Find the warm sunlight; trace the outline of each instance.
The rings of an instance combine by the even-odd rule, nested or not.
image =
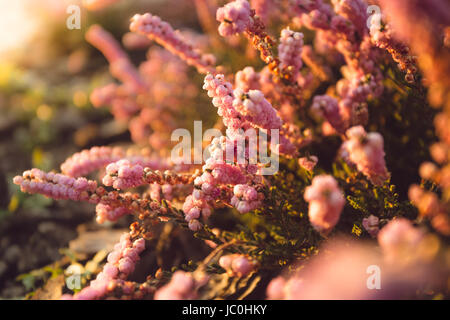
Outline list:
[[[27,4],[30,0],[16,0],[12,1],[8,0],[0,0],[0,55],[3,55],[4,53],[17,48],[21,46],[29,40],[37,30],[37,19],[27,8]]]

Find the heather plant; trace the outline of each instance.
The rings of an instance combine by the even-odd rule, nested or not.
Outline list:
[[[124,43],[127,48],[149,48],[145,58],[138,67],[111,34],[99,25],[91,26],[84,37],[108,59],[110,73],[117,80],[93,90],[89,98],[93,106],[109,108],[116,121],[126,124],[134,143],[126,146],[96,146],[76,153],[63,162],[59,172],[34,168],[13,179],[23,192],[42,195],[57,200],[70,200],[95,205],[96,221],[102,224],[132,217],[129,229],[109,253],[99,272],[77,290],[65,289],[62,299],[228,299],[252,297],[273,299],[370,298],[448,298],[450,215],[449,50],[450,6],[444,1],[377,1],[383,15],[371,18],[368,0],[300,0],[222,1],[196,0],[195,4],[205,35],[177,30],[161,17],[148,13],[133,15]],[[139,266],[145,269],[145,260],[140,258],[146,251],[157,250],[154,241],[162,224],[186,230],[193,239],[200,239],[210,252],[205,258],[176,264],[165,270],[147,270],[146,279],[136,280],[131,275]],[[188,157],[181,162],[169,156],[176,142],[171,139],[174,129],[190,127],[187,108],[194,108],[205,113],[201,120],[223,133],[199,145],[209,151],[200,165]],[[369,285],[367,270],[381,270],[383,287]],[[277,170],[267,174],[268,161],[259,155],[263,153],[277,161]],[[116,1],[85,1],[95,11]],[[257,133],[255,137],[246,134],[250,129]],[[428,28],[418,27],[418,20]]]

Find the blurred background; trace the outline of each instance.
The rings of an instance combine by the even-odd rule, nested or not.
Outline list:
[[[120,1],[101,11],[88,11],[81,6],[81,29],[68,30],[66,21],[70,14],[66,12],[68,5],[82,5],[76,0],[0,0],[0,212],[0,298],[19,298],[34,290],[52,275],[60,273],[60,265],[46,266],[60,259],[74,261],[92,255],[115,241],[120,232],[111,235],[111,240],[104,234],[94,234],[103,230],[94,224],[95,210],[93,206],[63,201],[56,202],[39,195],[26,195],[12,184],[12,177],[34,166],[44,170],[58,169],[60,164],[73,153],[96,145],[125,144],[132,142],[126,126],[114,121],[113,117],[107,109],[93,109],[88,97],[94,88],[111,81],[107,62],[99,52],[84,40],[84,34],[91,24],[100,24],[120,41],[127,32],[130,18],[136,13],[148,11],[162,16],[176,28],[200,29],[193,1],[163,0],[134,0]],[[146,50],[137,50],[129,53],[134,63],[144,60]],[[113,227],[118,229],[127,227],[127,221]],[[85,231],[91,238],[76,238]]]

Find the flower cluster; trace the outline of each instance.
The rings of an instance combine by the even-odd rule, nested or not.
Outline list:
[[[169,283],[162,287],[157,291],[156,291],[154,296],[155,300],[187,300],[196,299],[197,295],[195,289],[195,280],[191,274],[186,272],[180,271],[176,271],[173,275]]]
[[[111,74],[121,81],[131,90],[137,92],[142,92],[147,89],[146,85],[143,81],[138,72],[126,55],[119,46],[111,35],[99,25],[92,25],[85,36],[87,41],[102,51],[104,55],[110,63],[110,70]],[[105,96],[104,92],[101,96]]]
[[[391,263],[402,261],[403,264],[408,262],[407,258],[401,259],[400,257],[406,253],[410,258],[412,253],[424,236],[420,229],[414,227],[408,219],[400,218],[391,222],[378,233],[378,241],[387,261]]]
[[[254,187],[247,185],[239,184],[234,186],[233,192],[234,194],[231,200],[231,204],[236,207],[237,210],[241,213],[246,213],[251,211],[261,206],[262,202],[263,195],[257,191]]]
[[[177,55],[189,64],[196,67],[201,73],[214,72],[214,68],[215,60],[214,56],[202,54],[197,51],[180,36],[179,32],[174,31],[170,25],[157,16],[147,13],[143,15],[136,14],[132,19],[130,26],[131,31],[147,36],[150,39],[156,41],[172,53]]]
[[[362,224],[364,228],[372,237],[376,237],[378,235],[379,229],[379,218],[373,215],[368,216],[370,217],[365,218],[362,220]]]
[[[374,24],[373,23],[370,32],[371,36],[374,43],[377,47],[387,50],[391,54],[394,61],[398,63],[399,69],[406,73],[405,80],[410,83],[415,83],[415,76],[417,72],[417,63],[415,57],[411,55],[409,48],[403,43],[397,40],[393,35],[392,27],[388,25],[383,26]]]
[[[118,207],[116,208],[106,204],[100,203],[96,205],[96,219],[97,223],[101,224],[105,222],[106,221],[110,221],[114,222],[118,220],[125,215],[133,213],[130,209],[122,207]]]
[[[194,181],[195,188],[191,196],[187,197],[183,207],[191,230],[198,230],[202,225],[198,222],[199,217],[206,218],[212,213],[210,203],[222,195],[223,199],[235,206],[243,214],[257,208],[261,203],[262,198],[252,185],[259,179],[255,175],[257,168],[256,159],[252,158],[249,149],[252,146],[248,145],[243,150],[239,150],[237,142],[240,138],[245,140],[241,131],[253,127],[267,129],[282,129],[282,120],[278,116],[276,111],[266,99],[261,91],[253,90],[246,92],[239,88],[233,90],[232,84],[224,80],[224,75],[219,74],[215,76],[208,74],[205,78],[204,88],[212,99],[213,105],[218,108],[218,112],[227,128],[227,137],[215,138],[210,145],[210,156],[203,167],[203,174]],[[295,150],[291,142],[285,137],[280,140],[280,146],[275,151],[279,152]],[[229,159],[230,149],[233,153],[233,158]],[[250,185],[244,186],[246,182]]]
[[[251,11],[250,5],[247,0],[236,0],[225,5],[225,6],[218,9],[216,17],[219,22],[221,23],[218,30],[221,36],[230,36],[245,31],[253,22],[253,21],[250,15]]]
[[[89,201],[89,192],[94,192],[97,187],[97,182],[89,180],[83,177],[81,178],[73,178],[60,174],[51,172],[47,173],[35,168],[24,172],[22,176],[16,176],[13,180],[15,184],[20,185],[22,191],[33,194],[38,193],[54,199],[59,199],[63,200],[68,199],[76,201]]]
[[[140,164],[133,165],[127,160],[121,160],[114,163],[110,163],[106,168],[106,174],[103,180],[103,184],[107,186],[112,186],[116,189],[125,189],[139,186],[144,183],[143,177],[144,173],[144,169]]]
[[[63,163],[61,165],[61,172],[67,175],[74,177],[84,176],[107,165],[108,164],[117,161],[125,156],[123,149],[117,147],[113,148],[102,146],[104,147],[95,147],[78,152],[74,154]]]
[[[317,116],[325,119],[328,124],[337,132],[342,133],[345,129],[345,123],[342,116],[340,112],[339,105],[338,101],[334,98],[327,95],[319,96],[319,95],[314,97],[313,103],[311,106],[311,112]]]
[[[242,70],[238,71],[235,76],[235,87],[240,89],[244,91],[245,92],[252,90],[259,90],[261,86],[260,81],[261,75],[257,72],[255,71],[253,67],[246,67]]]
[[[318,175],[312,181],[312,185],[305,189],[304,198],[309,204],[309,209],[308,214],[311,223],[316,230],[325,234],[329,233],[337,223],[340,217],[343,208],[345,204],[345,199],[342,192],[339,188],[336,180],[332,176],[322,175]]]
[[[254,262],[247,257],[239,254],[231,254],[222,256],[219,260],[219,265],[224,269],[232,276],[244,277],[251,273],[251,272],[255,270],[255,266]]]
[[[189,80],[187,66],[180,59],[168,52],[157,47],[151,47],[147,53],[147,59],[136,69],[118,43],[109,33],[97,25],[93,25],[86,34],[86,40],[102,52],[110,63],[110,70],[112,75],[120,80],[120,84],[113,83],[94,89],[90,96],[91,103],[96,107],[109,106],[116,120],[127,123],[133,141],[140,144],[148,144],[155,149],[164,150],[167,146],[171,136],[166,130],[175,129],[180,121],[175,118],[173,113],[177,110],[196,94],[197,90]],[[142,37],[150,41],[142,35],[134,33],[131,34]],[[157,74],[158,81],[154,81]]]
[[[231,83],[225,81],[224,76],[219,74],[215,76],[209,75],[205,76],[205,83],[203,87],[211,98],[214,106],[218,107],[218,113],[222,118],[224,123],[227,128],[227,135],[235,138],[240,134],[236,132],[240,129],[246,130],[250,127],[266,129],[279,129],[281,134],[279,152],[293,155],[295,152],[295,148],[293,144],[284,134],[283,122],[273,107],[260,90],[251,90],[247,92],[239,88],[233,89]]]
[[[313,171],[318,162],[318,160],[317,156],[310,156],[306,157],[302,157],[298,159],[298,162],[300,166],[309,171]]]
[[[233,105],[236,111],[246,119],[250,123],[254,126],[265,129],[281,129],[282,120],[278,116],[275,109],[272,106],[265,98],[262,92],[258,90],[251,90],[246,93],[240,89],[236,89],[234,92],[234,96]]]
[[[79,292],[73,295],[64,295],[61,299],[72,300],[93,300],[98,299],[107,294],[107,292],[114,288],[110,283],[114,283],[116,279],[124,280],[129,274],[133,272],[135,265],[140,258],[139,255],[145,248],[145,240],[141,238],[131,241],[130,234],[126,233],[120,238],[120,242],[115,245],[113,251],[108,255],[107,260],[108,261],[104,266],[102,271],[97,275],[96,279],[90,282],[89,286],[84,288]]]
[[[302,67],[303,64],[301,59],[303,44],[303,34],[299,32],[294,32],[288,28],[281,31],[280,43],[278,47],[278,53],[280,61],[280,68],[284,69],[289,67],[289,72],[292,73],[292,77],[296,79],[298,76],[299,71]]]
[[[346,133],[348,140],[343,143],[342,147],[345,151],[349,161],[357,166],[358,170],[368,177],[371,182],[376,185],[382,185],[390,176],[387,170],[384,158],[385,155],[384,150],[384,144],[382,136],[378,133],[375,132],[367,134],[362,126],[357,126],[348,129]]]

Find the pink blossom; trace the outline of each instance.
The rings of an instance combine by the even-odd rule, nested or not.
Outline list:
[[[298,159],[298,162],[301,167],[308,171],[312,171],[316,165],[318,161],[318,158],[315,156],[309,156],[307,157],[303,157]]]
[[[348,140],[343,143],[342,148],[348,152],[349,160],[357,166],[358,170],[368,177],[371,182],[376,185],[382,185],[390,176],[387,170],[384,158],[385,155],[383,138],[380,134],[375,132],[371,133],[367,133],[361,125],[348,129],[346,133]]]
[[[220,35],[225,36],[230,36],[245,31],[248,27],[252,25],[253,21],[251,15],[251,10],[250,5],[247,0],[235,0],[218,9],[216,15],[216,19],[221,23],[218,30]]]
[[[379,231],[379,218],[373,215],[368,216],[370,217],[364,218],[363,217],[362,224],[364,228],[372,237],[376,237]]]
[[[47,173],[37,169],[33,169],[24,172],[22,176],[17,176],[13,179],[15,184],[20,185],[22,191],[33,194],[38,193],[54,199],[68,199],[76,201],[89,201],[89,192],[94,192],[97,187],[97,182],[89,180],[85,178],[77,178],[77,179],[60,174],[51,172]]]
[[[291,4],[293,11],[297,14],[301,24],[311,29],[329,29],[330,25],[330,21],[334,13],[329,5],[322,2],[322,0],[292,0]]]
[[[227,271],[231,276],[244,277],[251,273],[255,268],[255,263],[245,256],[240,254],[232,254],[230,255],[226,255],[222,256],[219,260],[219,265]]]
[[[419,210],[420,215],[424,217],[433,217],[437,215],[441,212],[445,212],[444,208],[440,205],[439,197],[434,193],[423,189],[417,185],[412,185],[409,189],[408,196],[411,201]]]
[[[378,234],[378,242],[385,256],[385,259],[390,263],[398,262],[408,263],[412,256],[412,252],[414,252],[424,235],[422,231],[414,227],[413,226],[410,221],[404,218],[398,218],[388,223]]]
[[[140,76],[138,72],[121,48],[118,42],[105,30],[99,25],[94,25],[90,27],[85,36],[87,41],[101,51],[110,63],[110,68],[111,74],[137,92],[142,92],[146,90],[147,86]]]
[[[277,6],[275,4],[273,0],[250,0],[251,7],[255,10],[257,16],[266,24],[266,23],[269,19],[269,17],[275,13],[276,13]]]
[[[184,300],[195,299],[197,296],[195,289],[196,284],[195,280],[191,274],[186,272],[181,271],[177,271],[173,274],[169,283],[157,290],[154,296],[154,300]]]
[[[172,53],[178,56],[189,64],[197,68],[198,71],[203,73],[214,72],[215,58],[211,55],[202,54],[191,45],[185,41],[179,32],[173,30],[173,28],[167,22],[163,21],[157,16],[152,15],[148,12],[143,15],[136,14],[132,19],[130,26],[131,31],[144,35],[150,39],[155,41]]]
[[[93,148],[84,150],[80,152],[76,153],[66,160],[61,166],[61,171],[65,174],[74,177],[83,176],[103,167],[112,162],[118,161],[121,158],[125,156],[125,154],[123,150],[119,148],[101,147],[93,147]]]
[[[336,13],[347,19],[351,21],[360,35],[364,35],[368,31],[366,26],[368,17],[367,10],[367,3],[361,0],[332,0],[332,3],[335,9]]]
[[[280,300],[284,298],[285,296],[284,289],[286,285],[286,282],[284,278],[280,276],[277,277],[271,280],[266,290],[267,295],[267,299],[272,300]]]
[[[89,285],[73,295],[64,295],[63,299],[86,300],[91,300],[100,299],[108,293],[108,285],[121,278],[126,278],[134,270],[136,262],[139,260],[139,255],[145,248],[145,240],[141,238],[132,241],[129,233],[125,233],[120,237],[120,242],[115,245],[113,251],[108,254],[107,261],[102,270],[97,276],[95,280],[91,281]]]
[[[260,90],[260,74],[253,69],[255,68],[247,66],[249,67],[246,67],[242,70],[238,71],[235,76],[235,87],[241,89],[245,92],[249,91],[250,90]]]
[[[236,111],[240,113],[250,123],[255,126],[266,129],[281,129],[282,121],[277,114],[275,109],[272,106],[265,98],[263,93],[258,90],[251,90],[246,93],[240,89],[234,89],[234,96],[233,105]]]
[[[212,102],[214,106],[218,108],[218,113],[222,118],[224,123],[227,128],[238,129],[242,127],[243,123],[237,119],[238,112],[235,109],[233,105],[233,99],[234,101],[232,84],[226,81],[223,74],[221,74],[214,76],[210,74],[205,77],[203,89],[207,90],[208,96],[212,98]]]
[[[255,209],[261,206],[262,202],[263,194],[257,192],[255,188],[248,185],[238,184],[235,185],[233,190],[234,194],[230,202],[241,214],[246,213]]]
[[[112,207],[109,205],[101,203],[99,203],[96,207],[96,221],[100,224],[104,223],[106,221],[113,221],[113,222],[118,220],[122,217],[133,212],[128,209],[129,208],[120,207],[116,208]]]
[[[296,79],[303,64],[301,58],[303,46],[303,33],[293,31],[288,28],[286,28],[281,31],[280,43],[278,46],[278,56],[280,60],[280,67],[284,69],[291,68],[289,71],[292,75]]]
[[[318,116],[323,118],[330,123],[331,126],[338,132],[344,132],[345,128],[345,123],[340,113],[339,105],[337,100],[333,97],[326,95],[321,96],[315,96],[311,108],[311,112]]]
[[[314,228],[318,231],[325,234],[329,233],[338,222],[341,212],[345,204],[345,198],[338,186],[337,181],[331,176],[325,175],[321,175],[315,177],[312,181],[312,185],[305,189],[304,198],[309,204],[309,219]]]
[[[114,163],[110,163],[106,168],[106,174],[103,179],[103,183],[107,186],[112,186],[116,189],[123,189],[135,187],[142,185],[145,182],[144,177],[144,171],[143,167],[139,164],[133,164],[126,160],[120,160]]]

